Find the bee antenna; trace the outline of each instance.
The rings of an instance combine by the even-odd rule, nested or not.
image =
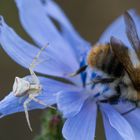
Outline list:
[[[94,84],[102,83],[105,84],[113,82],[115,79],[116,78],[97,78],[91,81],[92,82],[87,83],[87,85]]]
[[[89,65],[85,65],[81,67],[76,71],[75,72],[70,74],[70,75],[68,76],[73,77],[85,71],[88,66]]]

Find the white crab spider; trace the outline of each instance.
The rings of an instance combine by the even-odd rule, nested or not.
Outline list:
[[[36,75],[33,70],[37,64],[38,63],[36,63],[41,53],[46,47],[46,46],[42,48],[41,49],[33,60],[31,64],[30,65],[29,69],[31,76],[31,81],[27,80],[28,79],[16,77],[13,85],[13,92],[14,96],[19,97],[21,97],[25,95],[28,95],[28,97],[24,102],[23,104],[26,118],[28,125],[30,130],[32,131],[32,129],[29,118],[28,109],[27,107],[28,105],[32,100],[42,105],[46,106],[46,104],[40,100],[39,100],[36,98],[40,93],[42,89],[42,85],[41,85],[39,80],[37,76]],[[51,107],[51,108],[55,109],[52,107]]]

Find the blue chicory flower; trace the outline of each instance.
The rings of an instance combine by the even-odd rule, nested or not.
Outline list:
[[[36,46],[29,43],[22,39],[7,25],[2,17],[0,19],[0,42],[2,47],[11,58],[23,67],[28,68],[33,59],[41,47],[43,47],[49,42],[49,47],[44,51],[40,57],[41,60],[47,60],[35,67],[35,72],[53,75],[69,79],[75,84],[72,85],[63,83],[55,80],[39,77],[43,89],[37,98],[44,101],[47,106],[57,104],[58,108],[66,119],[62,132],[65,139],[68,140],[92,140],[95,136],[95,132],[97,112],[98,107],[102,113],[105,130],[107,140],[138,140],[140,127],[139,124],[140,120],[137,115],[140,111],[138,108],[127,114],[123,115],[121,114],[134,107],[133,104],[129,102],[120,101],[118,104],[114,105],[107,103],[100,103],[100,98],[103,98],[101,94],[110,94],[111,90],[105,85],[99,84],[93,87],[87,86],[83,86],[88,81],[96,76],[102,76],[98,72],[89,70],[82,74],[71,78],[68,75],[77,70],[82,65],[86,64],[86,57],[90,49],[89,43],[79,36],[57,4],[52,0],[15,0],[17,5],[21,22],[25,30],[32,38],[36,44]],[[0,102],[0,113],[1,117],[14,113],[23,111],[23,102],[28,97],[22,97],[22,99],[18,97],[14,97],[12,92]],[[130,45],[124,33],[125,25],[122,17],[119,17],[106,31],[99,40],[99,43],[107,43],[112,35],[117,37],[124,41],[129,47]],[[32,101],[29,106],[29,110],[40,108],[41,109],[44,107]],[[133,16],[138,29],[139,31],[139,18],[133,11],[129,11]],[[53,21],[54,20],[61,26],[59,31],[53,22]],[[30,79],[30,76],[26,77]]]

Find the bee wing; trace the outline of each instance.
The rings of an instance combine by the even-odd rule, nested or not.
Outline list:
[[[127,12],[125,12],[124,15],[124,19],[126,27],[126,33],[129,40],[129,41],[133,47],[136,52],[137,56],[138,54],[139,60],[140,58],[140,39],[139,39],[137,31],[136,26],[133,19],[129,13]]]
[[[140,89],[140,67],[137,67],[135,68],[132,62],[129,54],[129,50],[120,40],[113,37],[112,36],[110,41],[111,43],[111,48],[113,52],[116,56],[117,58],[124,67],[124,68],[128,74],[130,78],[131,79],[133,84],[136,89]]]

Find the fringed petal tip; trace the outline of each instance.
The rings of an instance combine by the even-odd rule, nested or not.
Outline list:
[[[3,16],[1,14],[0,16],[0,25],[2,25],[4,20]]]
[[[38,49],[25,41],[18,36],[12,28],[7,25],[2,16],[1,15],[0,26],[0,43],[2,47],[9,56],[15,61],[19,64],[27,68],[32,61],[39,50],[40,49]],[[32,54],[31,55],[30,50],[32,50]]]
[[[5,23],[5,20],[3,16],[1,14],[0,17],[0,37],[3,29],[4,28],[8,25]]]

